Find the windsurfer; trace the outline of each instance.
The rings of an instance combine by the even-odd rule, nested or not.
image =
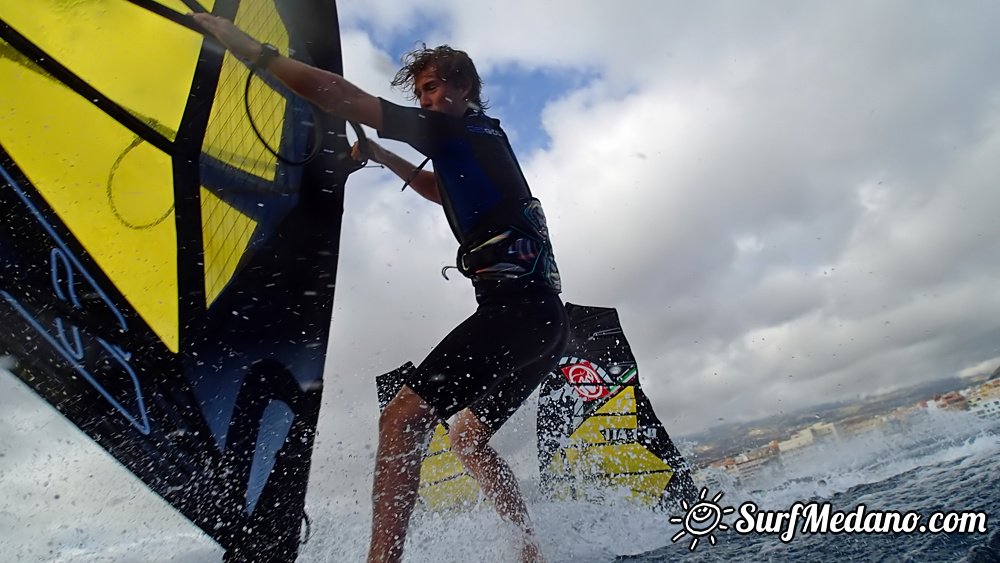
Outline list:
[[[421,108],[406,108],[370,95],[337,75],[279,55],[272,46],[259,44],[228,21],[205,13],[191,16],[236,55],[263,68],[307,100],[334,115],[372,127],[383,137],[408,143],[434,162],[434,172],[423,170],[372,142],[368,157],[389,167],[420,195],[441,205],[460,245],[457,268],[474,283],[478,310],[446,336],[419,366],[403,388],[382,411],[373,488],[373,522],[369,562],[400,561],[408,525],[416,501],[422,455],[432,428],[440,421],[451,419],[451,446],[503,518],[515,524],[521,532],[520,558],[524,561],[542,561],[522,496],[510,467],[487,442],[556,365],[567,339],[568,319],[559,295],[560,283],[541,206],[531,193],[500,123],[485,114],[480,92],[482,82],[469,56],[446,46],[409,52],[392,85],[409,89]]]

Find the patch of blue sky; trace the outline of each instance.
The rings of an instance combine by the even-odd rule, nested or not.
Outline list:
[[[480,67],[484,81],[484,95],[488,100],[490,108],[487,113],[493,117],[500,119],[515,151],[522,158],[534,150],[547,147],[550,140],[543,127],[541,116],[546,105],[565,96],[571,92],[584,87],[600,76],[595,70],[585,70],[578,67],[540,67],[530,68],[520,64],[501,64],[486,68]],[[442,36],[443,29],[441,21],[426,14],[417,16],[405,30],[396,29],[391,32],[380,30],[369,21],[363,20],[350,22],[352,26],[366,33],[376,47],[385,52],[398,64],[401,56],[424,42],[433,47]],[[461,50],[461,45],[451,45]],[[475,61],[476,54],[470,53]]]
[[[422,43],[432,44],[435,39],[441,36],[441,22],[427,13],[418,13],[409,25],[404,29],[395,29],[390,32],[382,29],[367,20],[352,21],[350,25],[366,34],[377,48],[387,53],[394,62],[398,63],[403,54],[417,47]]]
[[[548,146],[550,139],[543,127],[542,112],[547,105],[586,85],[598,77],[597,72],[584,72],[577,68],[539,68],[529,69],[519,65],[504,65],[493,69],[484,76],[484,94],[490,108],[487,113],[500,120],[516,152],[523,158],[531,152]]]

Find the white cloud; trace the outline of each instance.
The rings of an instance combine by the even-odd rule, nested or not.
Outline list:
[[[713,54],[679,70],[635,77],[624,94],[611,83],[621,69],[609,70],[604,79],[549,106],[544,116],[551,148],[533,154],[526,167],[535,189],[548,204],[569,300],[619,306],[647,377],[668,380],[670,385],[648,384],[655,404],[679,419],[677,430],[693,430],[712,423],[722,411],[732,418],[755,417],[775,408],[791,409],[876,388],[886,388],[954,374],[964,366],[941,340],[903,332],[916,324],[932,335],[943,326],[981,342],[999,334],[976,321],[995,311],[988,295],[975,291],[997,281],[994,244],[1000,199],[990,187],[999,176],[996,107],[1000,85],[976,69],[997,57],[976,13],[942,15],[884,6],[851,14],[826,5],[817,13],[793,12],[778,26],[773,13],[755,14],[737,34],[719,37]],[[783,348],[801,364],[794,382],[782,376],[782,364],[749,341],[770,330],[796,335]],[[668,66],[679,46],[697,39],[665,37],[643,55],[639,68],[653,60]],[[977,359],[994,357],[993,347],[980,349],[959,345],[960,337],[945,341]],[[911,25],[881,31],[881,23],[895,14]],[[864,341],[864,348],[813,350],[832,341],[837,348]],[[694,27],[709,29],[729,23],[722,17]]]

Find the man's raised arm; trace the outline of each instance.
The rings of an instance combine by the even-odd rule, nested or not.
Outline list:
[[[341,76],[283,56],[277,56],[268,62],[267,71],[303,98],[330,113],[351,121],[363,124],[378,130],[382,129],[382,111],[380,101],[349,82]],[[254,62],[258,61],[262,52],[262,44],[242,32],[229,20],[206,13],[198,13],[190,15],[202,28],[213,35],[236,56]]]

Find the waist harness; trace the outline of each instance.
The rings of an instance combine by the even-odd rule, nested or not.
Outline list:
[[[475,281],[524,280],[529,286],[561,292],[561,282],[548,234],[546,220],[540,202],[533,198],[499,203],[469,234],[466,243],[460,246],[457,257],[457,269],[465,276]]]

